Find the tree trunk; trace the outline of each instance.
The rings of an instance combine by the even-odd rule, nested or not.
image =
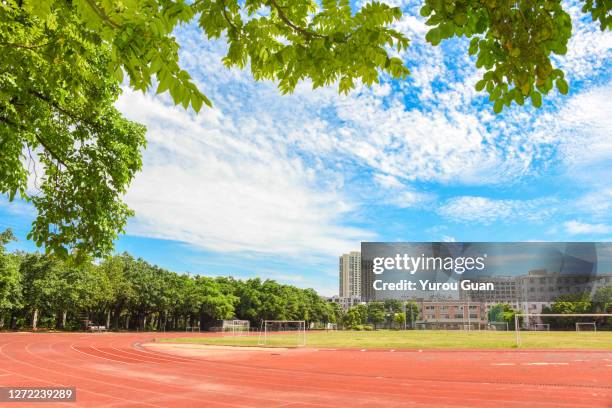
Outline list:
[[[0,329],[3,329],[4,325],[4,314],[1,314],[0,317]]]
[[[32,328],[33,330],[37,330],[38,311],[38,309],[35,309],[33,313],[32,326]]]
[[[126,317],[126,330],[129,330],[129,323],[130,317],[129,312]]]
[[[110,307],[107,311],[106,322],[106,328],[107,330],[110,329],[111,316],[111,312]]]
[[[142,330],[145,331],[146,331],[147,317],[145,314],[143,318]]]
[[[65,329],[66,327],[67,316],[67,312],[65,309],[62,314],[62,326],[61,324],[62,329]]]

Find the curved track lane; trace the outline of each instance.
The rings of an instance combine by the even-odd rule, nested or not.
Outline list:
[[[350,405],[357,407],[612,407],[612,352],[554,351],[525,352],[521,351],[426,351],[291,349],[190,348],[176,349],[150,344],[157,337],[182,337],[184,333],[77,334],[9,333],[0,335],[0,386],[76,386],[78,403],[36,403],[29,406],[138,407],[322,407]],[[29,404],[11,403],[15,408]]]

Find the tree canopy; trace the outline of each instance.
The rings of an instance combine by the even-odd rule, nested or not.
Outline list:
[[[115,330],[183,330],[187,327],[198,326],[204,328],[213,327],[218,319],[238,318],[250,321],[253,328],[258,327],[263,319],[280,320],[301,320],[324,323],[339,321],[341,313],[336,306],[323,299],[312,289],[301,289],[271,280],[250,279],[245,281],[226,277],[217,278],[176,273],[151,264],[142,259],[136,259],[126,253],[108,258],[97,265],[86,259],[79,263],[37,253],[6,254],[3,247],[10,237],[10,232],[0,234],[0,328],[38,328],[85,329],[85,321]]]
[[[381,73],[400,80],[409,76],[409,69],[395,53],[409,46],[409,38],[391,26],[403,16],[400,9],[378,1],[368,2],[356,11],[347,0],[194,0],[7,0],[0,3],[0,191],[12,199],[18,194],[35,205],[38,214],[29,238],[60,256],[70,252],[99,256],[108,252],[132,212],[121,199],[135,174],[141,167],[141,152],[145,144],[145,128],[127,120],[113,107],[125,79],[134,90],[168,92],[176,104],[199,111],[209,100],[179,63],[179,46],[172,32],[180,25],[196,20],[206,39],[224,38],[228,45],[223,62],[228,67],[249,68],[255,80],[272,79],[283,93],[291,92],[301,80],[310,80],[314,88],[336,84],[340,92],[347,92],[360,82],[369,85],[378,82]],[[521,105],[529,98],[536,108],[555,85],[561,93],[569,92],[564,73],[552,64],[551,54],[565,54],[571,33],[571,19],[559,0],[425,0],[421,13],[432,27],[426,38],[433,46],[456,35],[471,38],[469,53],[477,56],[476,65],[486,70],[475,88],[487,91],[496,113],[515,102]],[[612,26],[609,0],[585,0],[583,9],[605,30]]]

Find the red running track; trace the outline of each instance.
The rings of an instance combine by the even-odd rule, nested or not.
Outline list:
[[[334,406],[373,407],[612,407],[612,351],[423,351],[299,349],[208,349],[198,356],[191,350],[175,352],[147,343],[158,337],[177,337],[185,334],[132,333],[128,334],[50,334],[10,333],[0,335],[0,386],[76,386],[77,403],[33,403],[34,407],[62,406],[119,407],[326,407]],[[29,406],[21,403],[8,403],[9,407]]]

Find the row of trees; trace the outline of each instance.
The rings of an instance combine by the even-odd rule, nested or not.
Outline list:
[[[612,286],[605,286],[597,289],[593,294],[587,293],[579,293],[559,296],[550,306],[544,306],[542,309],[542,314],[599,314],[612,313]],[[542,316],[542,321],[550,325],[551,328],[562,329],[574,329],[576,322],[591,322],[596,321],[599,327],[603,328],[606,327],[612,328],[612,318],[606,317],[546,317]],[[491,322],[507,322],[510,329],[515,329],[515,315],[521,313],[510,306],[512,305],[500,303],[491,308],[488,313],[488,320]]]
[[[351,307],[342,317],[341,322],[344,327],[349,328],[359,328],[363,326],[370,325],[374,328],[382,326],[388,328],[397,328],[412,327],[412,323],[418,319],[419,308],[417,303],[413,301],[404,302],[397,300],[390,299],[383,302],[371,302],[367,304],[361,304]]]
[[[339,306],[325,301],[312,289],[301,289],[269,280],[251,279],[244,281],[226,277],[192,276],[173,272],[134,258],[126,253],[108,258],[97,264],[90,261],[78,263],[36,253],[6,253],[4,246],[13,238],[10,230],[0,234],[0,327],[14,329],[26,327],[39,328],[77,329],[85,327],[85,320],[117,330],[183,330],[188,326],[212,327],[218,319],[236,318],[249,320],[253,327],[258,327],[262,319],[303,320],[310,322],[336,322],[342,317]]]

